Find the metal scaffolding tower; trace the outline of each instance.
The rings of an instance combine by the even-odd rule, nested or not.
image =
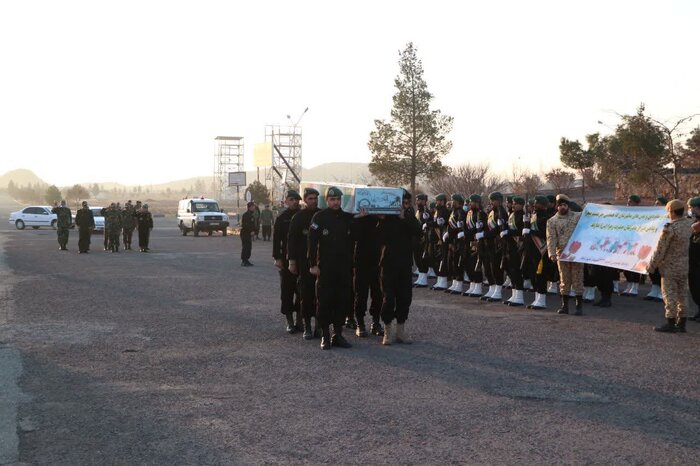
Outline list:
[[[302,162],[302,134],[301,127],[295,125],[291,126],[269,125],[265,127],[265,142],[272,144],[272,165],[271,169],[268,173],[268,179],[271,180],[271,197],[278,200],[283,198],[284,192],[288,189],[298,189],[301,180]]]
[[[215,139],[217,146],[215,156],[214,177],[214,181],[219,199],[240,199],[240,186],[241,180],[240,176],[230,175],[243,173],[242,182],[245,190],[244,153],[244,146],[243,137],[231,136],[217,136]]]

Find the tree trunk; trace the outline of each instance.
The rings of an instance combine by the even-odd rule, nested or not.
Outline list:
[[[582,202],[584,205],[586,201],[585,198],[585,175],[584,170],[581,171],[582,179]]]

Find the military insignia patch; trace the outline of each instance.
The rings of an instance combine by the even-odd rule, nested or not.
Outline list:
[[[327,229],[323,229],[322,234],[325,236],[329,235],[329,230]]]
[[[317,230],[319,228],[318,224],[314,223],[313,222],[310,226],[312,229]]]

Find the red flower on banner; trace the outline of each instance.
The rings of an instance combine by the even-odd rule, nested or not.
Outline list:
[[[652,247],[648,245],[643,245],[639,250],[637,254],[638,257],[642,260],[646,259],[650,253],[652,249]]]
[[[644,261],[640,261],[634,266],[634,270],[641,273],[645,273],[647,272],[648,262]]]
[[[569,249],[569,251],[573,254],[575,254],[580,248],[582,244],[578,241],[573,241],[570,246]]]

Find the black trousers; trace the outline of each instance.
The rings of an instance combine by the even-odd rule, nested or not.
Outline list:
[[[367,304],[368,298],[371,298],[371,304],[368,310],[374,321],[378,321],[380,316],[382,303],[383,299],[379,275],[379,270],[378,266],[358,265],[354,270],[354,313],[355,317],[358,322],[365,317],[368,308]]]
[[[477,268],[478,260],[478,254],[470,251],[471,252],[467,252],[465,260],[465,269],[471,281],[477,283],[483,283],[483,274],[481,266]]]
[[[464,276],[463,253],[464,255],[463,248],[458,245],[451,245],[449,249],[448,258],[448,279],[460,281],[463,281]]]
[[[628,271],[624,271],[623,273],[627,282],[634,283],[639,283],[640,281],[640,274],[638,273]]]
[[[262,232],[263,240],[267,240],[271,238],[272,230],[272,226],[270,225],[262,225]]]
[[[613,282],[615,280],[619,277],[619,269],[596,265],[592,269],[592,273],[594,277],[596,285],[603,296],[607,295],[608,296],[612,295],[614,287]]]
[[[661,275],[659,271],[655,270],[654,272],[649,275],[652,286],[653,285],[661,286]]]
[[[691,268],[688,275],[690,292],[692,298],[696,305],[700,307],[700,269],[696,268]]]
[[[584,264],[584,287],[593,287],[597,286],[597,282],[593,270],[594,265],[588,264]]]
[[[142,248],[148,248],[149,246],[150,232],[150,228],[145,227],[143,228],[140,227],[138,230],[139,240],[139,247]]]
[[[89,250],[91,239],[91,230],[88,228],[79,228],[79,236],[78,247],[80,252],[85,252]]]
[[[501,268],[502,256],[502,252],[494,248],[490,248],[487,259],[484,262],[484,272],[488,281],[490,286],[495,285],[503,285],[504,281],[503,272]]]
[[[241,231],[240,235],[242,246],[241,257],[242,261],[246,261],[250,259],[252,250],[252,240],[250,232]]]
[[[332,266],[325,266],[321,268],[321,271],[316,283],[317,307],[316,314],[319,324],[324,327],[332,324],[339,328],[344,324],[346,316],[348,316],[351,308],[352,278],[352,274],[351,267],[347,264],[339,263]]]
[[[381,314],[382,321],[386,324],[391,323],[395,318],[398,324],[402,324],[407,320],[410,306],[412,299],[412,271],[410,266],[393,266],[389,265],[381,268],[381,283],[383,296]]]
[[[285,315],[300,311],[300,298],[297,286],[297,278],[286,268],[279,271],[280,277],[280,285],[281,313]]]
[[[436,272],[437,276],[442,277],[449,277],[449,247],[446,243],[442,242],[439,246],[440,250],[440,260],[438,268]]]
[[[417,240],[414,244],[414,261],[418,269],[419,273],[427,273],[431,265],[431,261],[429,248],[427,246],[427,241],[423,240]]]
[[[509,248],[508,252],[508,256],[506,260],[508,275],[511,281],[513,289],[518,290],[524,290],[524,281],[521,269],[521,256],[516,245],[512,244],[507,246]]]
[[[304,318],[309,318],[315,316],[316,312],[316,277],[310,273],[308,265],[304,264],[303,266],[299,264],[299,275],[297,281],[297,287],[300,299],[300,309]]]
[[[123,241],[125,246],[131,244],[133,235],[134,228],[124,228],[123,231]]]
[[[540,265],[540,261],[538,260],[534,270],[536,270],[534,287],[536,292],[542,294],[547,294],[547,281],[550,281],[554,274],[553,270],[558,268],[549,258],[548,254],[544,254],[541,258],[541,268]]]

